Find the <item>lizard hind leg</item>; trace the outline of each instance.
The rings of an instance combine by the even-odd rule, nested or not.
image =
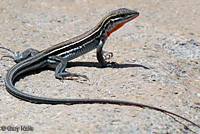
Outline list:
[[[35,49],[30,48],[26,50],[20,54],[17,52],[9,48],[0,46],[0,49],[4,49],[8,51],[9,51],[15,55],[13,56],[9,55],[5,55],[0,58],[2,59],[4,57],[8,57],[14,59],[15,62],[18,63],[28,58],[29,57],[33,56],[40,52],[41,51],[39,51]]]
[[[16,57],[20,54],[19,53],[11,49],[6,47],[0,46],[0,49],[4,49],[13,53],[14,55],[15,56],[8,55],[3,55],[1,58],[2,61],[3,57],[8,57],[14,59],[14,57]]]

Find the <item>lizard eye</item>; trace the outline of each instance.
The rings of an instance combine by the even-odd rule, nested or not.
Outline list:
[[[125,14],[121,14],[121,17],[125,17]]]

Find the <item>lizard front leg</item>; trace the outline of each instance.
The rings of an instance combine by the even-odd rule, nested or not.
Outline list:
[[[48,58],[50,62],[49,61],[50,65],[52,63],[56,64],[55,63],[57,64],[55,70],[55,76],[57,79],[61,79],[62,80],[67,78],[68,77],[81,77],[85,79],[89,80],[87,76],[85,75],[74,73],[66,72],[65,69],[67,66],[67,62],[68,62],[66,58],[64,58],[56,56],[51,56]]]
[[[100,41],[99,45],[97,47],[97,59],[103,68],[104,67],[114,67],[118,64],[114,62],[108,62],[104,60],[106,59],[111,59],[109,58],[113,57],[113,53],[111,52],[104,51],[102,50],[103,48],[104,42],[102,41]]]

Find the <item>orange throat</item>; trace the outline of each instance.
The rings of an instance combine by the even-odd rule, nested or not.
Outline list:
[[[107,37],[109,37],[111,33],[112,33],[119,29],[120,28],[126,23],[132,20],[137,17],[139,16],[136,16],[128,20],[121,23],[117,24],[114,28],[107,32]]]

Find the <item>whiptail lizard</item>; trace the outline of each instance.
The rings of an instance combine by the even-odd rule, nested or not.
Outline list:
[[[53,46],[42,51],[40,51],[33,49],[28,49],[20,54],[8,48],[4,47],[0,47],[1,48],[8,50],[14,53],[14,57],[12,57],[17,64],[12,67],[8,72],[5,79],[5,83],[7,91],[12,95],[22,100],[34,103],[51,104],[65,104],[69,105],[76,104],[92,104],[96,103],[103,104],[113,104],[122,105],[135,106],[152,109],[156,110],[179,117],[187,121],[200,128],[200,126],[189,120],[179,115],[169,111],[156,107],[139,103],[132,102],[120,100],[98,99],[60,99],[40,97],[28,94],[21,91],[17,89],[14,85],[16,78],[25,73],[38,69],[46,67],[51,68],[55,68],[55,77],[59,79],[63,79],[70,76],[77,77],[83,77],[87,79],[88,78],[84,75],[73,73],[66,72],[65,69],[67,66],[68,61],[72,60],[96,48],[97,48],[97,59],[103,68],[104,67],[116,65],[114,63],[106,62],[104,57],[111,55],[112,57],[112,52],[106,52],[102,50],[104,44],[106,40],[110,35],[112,33],[121,27],[126,23],[140,15],[137,11],[131,10],[123,8],[117,10],[113,11],[103,18],[97,26],[81,35]]]

